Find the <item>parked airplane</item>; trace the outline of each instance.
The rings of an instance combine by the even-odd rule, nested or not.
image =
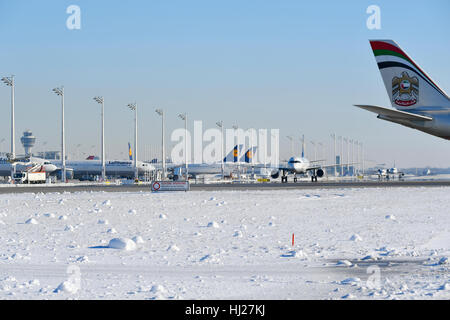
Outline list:
[[[73,170],[73,179],[85,179],[89,177],[97,176],[101,176],[102,172],[102,165],[101,160],[83,160],[79,161],[66,161],[66,168]],[[126,178],[134,178],[135,171],[134,170],[134,165],[133,161],[125,160],[112,160],[110,161],[105,161],[106,176],[112,176]],[[154,171],[155,167],[152,165],[141,161],[137,161],[138,173],[139,175],[143,175]],[[60,165],[60,161],[54,164]]]
[[[16,159],[12,160],[4,158],[0,160],[0,176],[6,177],[11,176],[13,172],[22,172],[27,171],[31,172],[36,171],[44,171],[49,174],[54,174],[58,170],[57,166],[53,164],[48,160],[43,159],[34,157],[17,157]]]
[[[374,54],[392,105],[395,109],[369,105],[354,105],[374,113],[378,114],[377,118],[396,123],[445,139],[450,140],[450,98],[393,40],[372,40],[370,43]]]

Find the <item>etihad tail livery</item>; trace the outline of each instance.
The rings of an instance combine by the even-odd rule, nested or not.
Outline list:
[[[450,98],[393,40],[371,40],[370,43],[392,105],[395,109],[369,105],[354,105],[374,113],[378,114],[378,118],[384,120],[396,123],[434,135],[445,139],[450,140]]]

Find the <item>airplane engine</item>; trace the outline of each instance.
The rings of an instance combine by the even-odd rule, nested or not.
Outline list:
[[[323,177],[324,175],[324,171],[322,169],[318,169],[316,173],[318,177]]]

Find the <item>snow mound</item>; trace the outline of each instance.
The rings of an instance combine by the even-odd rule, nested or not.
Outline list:
[[[169,246],[167,250],[168,251],[170,251],[177,252],[181,250],[174,244],[170,246]]]
[[[353,265],[352,264],[350,261],[346,260],[341,260],[337,262],[337,265],[349,267]]]
[[[446,283],[444,284],[438,288],[440,289],[438,290],[449,291],[450,291],[450,283]]]
[[[75,284],[68,281],[64,281],[52,292],[57,293],[63,292],[66,293],[75,294],[78,290],[79,288]]]
[[[0,221],[0,225],[5,225],[5,224],[1,219]]]
[[[111,228],[107,230],[107,233],[112,234],[116,234],[117,232],[115,228]]]
[[[143,244],[145,242],[141,236],[136,236],[131,239],[137,244]]]
[[[165,287],[161,285],[153,285],[150,290],[153,294],[163,294],[167,293],[167,291]]]
[[[29,224],[36,224],[34,225],[38,224],[38,221],[33,218],[31,218],[25,221],[27,222],[24,223]]]
[[[438,263],[439,265],[450,264],[450,262],[448,258],[449,257],[442,257],[439,261]]]
[[[159,217],[161,219],[167,219],[167,216],[164,214],[160,214]]]
[[[67,220],[67,216],[63,215],[58,218],[60,220]]]
[[[393,215],[387,215],[386,214],[385,219],[392,220],[396,220],[396,217]]]
[[[44,216],[46,217],[53,218],[56,216],[52,213],[45,213]]]
[[[218,228],[220,227],[218,223],[214,221],[210,222],[209,222],[207,226],[209,228]]]
[[[89,262],[89,260],[87,256],[81,256],[77,258],[76,261],[76,262],[83,263]]]
[[[128,251],[135,250],[136,248],[136,244],[133,240],[126,238],[114,238],[112,239],[111,239],[108,245],[109,248],[119,249]]]
[[[350,241],[356,241],[354,242],[362,241],[362,238],[357,234],[355,234],[350,237]]]
[[[102,204],[104,206],[110,206],[111,205],[111,201],[108,199],[109,200],[105,200]]]
[[[71,225],[67,225],[64,230],[64,231],[68,231],[73,232],[74,231],[74,227]]]
[[[358,285],[361,281],[361,279],[356,277],[352,278],[348,278],[341,281],[341,284],[344,285]]]
[[[233,235],[233,237],[239,237],[239,238],[243,237],[243,235],[241,231],[237,230]]]
[[[134,214],[133,215],[137,214],[137,211],[135,209],[131,209],[127,212],[130,214]]]
[[[102,224],[107,225],[109,224],[108,220],[104,220],[100,219],[99,221],[98,219],[98,224]]]

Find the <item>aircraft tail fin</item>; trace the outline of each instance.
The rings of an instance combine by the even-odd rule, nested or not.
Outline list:
[[[133,160],[131,145],[132,144],[128,143],[128,150],[129,160]]]
[[[257,146],[254,146],[246,151],[244,155],[241,157],[240,162],[251,163],[253,157],[256,152],[257,148]]]
[[[224,159],[224,162],[238,162],[239,156],[240,152],[241,153],[243,146],[242,144],[238,145],[235,145],[234,147],[227,155]]]
[[[392,106],[400,110],[416,109],[422,107],[441,107],[450,108],[450,100],[446,93],[397,45],[393,40],[370,40],[370,43],[391,102]]]

